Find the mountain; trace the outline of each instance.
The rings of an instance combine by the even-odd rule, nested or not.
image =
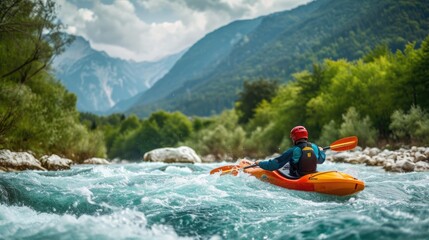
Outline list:
[[[188,80],[198,78],[213,70],[224,58],[228,56],[235,45],[239,41],[251,31],[257,27],[260,23],[261,19],[253,19],[255,20],[241,21],[232,23],[225,27],[218,29],[215,33],[210,33],[191,47],[177,62],[167,74],[163,77],[161,82],[159,82],[141,96],[138,103],[140,105],[154,102],[167,96],[173,91],[183,86]]]
[[[327,58],[336,60],[342,58],[353,60],[360,58],[378,45],[385,44],[393,51],[404,48],[405,44],[412,41],[421,42],[429,33],[429,1],[419,0],[408,1],[404,0],[382,0],[378,1],[368,0],[317,0],[292,10],[276,13],[253,20],[237,21],[212,32],[198,42],[177,62],[173,68],[150,89],[142,95],[136,104],[129,109],[127,113],[135,113],[143,117],[158,109],[170,111],[181,111],[188,115],[208,116],[232,107],[243,85],[243,81],[264,78],[286,82],[291,80],[293,73],[311,68],[313,64]],[[198,67],[204,63],[211,67],[204,68]],[[196,46],[210,46],[205,50]],[[185,56],[193,56],[184,61]],[[240,27],[248,26],[245,30]],[[215,54],[222,51],[220,55]]]
[[[77,95],[77,107],[80,112],[90,112],[99,114],[123,111],[130,106],[133,102],[127,104],[123,102],[128,101],[140,93],[148,89],[170,69],[183,53],[181,53],[164,58],[157,62],[140,62],[128,61],[108,56],[105,52],[93,50],[88,41],[81,37],[76,37],[76,40],[67,48],[65,52],[54,59],[53,63],[54,73],[59,80],[64,84],[67,89]]]

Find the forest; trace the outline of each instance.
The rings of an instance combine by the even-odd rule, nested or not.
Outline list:
[[[245,157],[260,158],[281,152],[290,145],[289,132],[294,125],[305,125],[309,131],[311,140],[323,146],[343,136],[358,135],[360,146],[399,147],[403,145],[429,145],[429,70],[429,36],[422,41],[405,44],[401,50],[393,51],[386,45],[380,45],[366,52],[363,57],[353,61],[328,59],[313,63],[311,70],[297,71],[290,82],[279,84],[276,79],[262,78],[252,81],[245,81],[233,108],[209,117],[188,116],[180,112],[156,111],[147,118],[141,119],[134,115],[115,114],[108,116],[98,116],[88,113],[79,113],[76,109],[76,96],[65,89],[58,80],[54,78],[50,68],[51,59],[61,53],[73,39],[61,34],[62,24],[55,22],[55,1],[23,1],[4,0],[0,4],[0,148],[16,151],[30,151],[39,156],[54,153],[79,162],[92,156],[114,159],[140,160],[145,152],[156,148],[186,145],[193,148],[200,156],[213,155],[217,160],[234,159]]]
[[[286,84],[279,84],[269,79],[262,79],[245,83],[234,108],[211,117],[188,117],[179,112],[170,113],[162,111],[154,113],[147,119],[140,120],[135,116],[114,115],[107,117],[100,117],[89,114],[82,114],[80,119],[93,129],[102,129],[105,134],[107,151],[109,158],[140,159],[144,153],[155,148],[185,145],[192,147],[201,155],[213,155],[218,159],[250,157],[259,158],[281,152],[291,145],[289,130],[296,125],[305,125],[310,133],[310,141],[314,141],[321,145],[326,145],[339,138],[352,135],[359,136],[359,145],[363,147],[372,146],[396,148],[406,145],[429,145],[429,99],[428,72],[426,67],[429,62],[429,36],[418,48],[415,43],[406,44],[403,51],[392,52],[385,46],[377,47],[357,61],[337,60],[329,60],[313,65],[313,70],[294,73],[294,80]]]

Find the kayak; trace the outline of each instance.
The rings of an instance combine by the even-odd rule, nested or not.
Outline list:
[[[238,165],[233,174],[236,175],[239,169],[243,169],[243,172],[247,173],[261,180],[284,188],[303,191],[318,192],[318,193],[341,196],[345,196],[355,194],[363,190],[365,186],[364,182],[348,174],[337,171],[323,171],[305,175],[299,178],[293,178],[285,173],[277,170],[275,171],[270,171],[264,170],[258,167],[245,168],[253,164],[253,162],[246,160],[241,160]]]
[[[259,179],[284,188],[303,191],[307,191],[340,196],[352,195],[362,191],[365,187],[364,182],[348,174],[337,171],[323,171],[305,175],[299,178],[295,177],[289,175],[289,169],[282,168],[278,170],[272,171],[263,170],[251,161],[245,160],[241,160],[238,165],[230,165],[218,167],[210,171],[210,174],[220,173],[220,175],[231,174],[236,175],[241,171],[251,174]],[[350,136],[335,141],[328,146],[323,148],[325,150],[329,149],[335,151],[345,151],[354,149],[357,145],[359,139],[355,136]]]

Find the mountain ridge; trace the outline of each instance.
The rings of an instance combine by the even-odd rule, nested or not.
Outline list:
[[[54,74],[65,86],[70,91],[77,95],[77,107],[79,111],[100,114],[108,114],[114,112],[123,112],[129,105],[120,104],[121,101],[126,101],[149,89],[158,80],[168,72],[168,71],[180,57],[184,51],[174,55],[168,56],[156,62],[137,62],[111,57],[105,52],[95,50],[90,46],[89,42],[82,37],[77,36],[74,42],[68,47],[64,53],[56,57],[53,61]]]
[[[188,115],[208,116],[233,107],[235,100],[244,80],[252,80],[260,78],[266,78],[278,80],[283,83],[291,80],[293,73],[311,68],[313,64],[321,61],[326,58],[335,59],[344,58],[350,60],[358,59],[378,45],[385,44],[393,51],[403,48],[408,41],[421,41],[429,32],[429,3],[424,1],[397,1],[389,0],[377,1],[363,0],[358,2],[350,0],[317,0],[294,9],[258,18],[262,21],[238,41],[214,68],[199,77],[188,76],[181,86],[169,90],[169,95],[152,102],[140,101],[127,111],[144,117],[156,110],[161,109],[169,111],[180,111]],[[192,46],[186,54],[192,54]],[[212,37],[218,33],[214,30]],[[162,84],[163,78],[157,83]],[[229,24],[222,29],[228,28]],[[204,37],[200,42],[205,41]]]
[[[232,45],[249,31],[259,24],[260,19],[257,18],[252,20],[246,20],[236,21],[228,24],[229,28],[223,26],[216,31],[219,36],[213,37],[213,32],[207,34],[204,38],[193,45],[176,63],[167,74],[156,83],[148,92],[143,94],[140,100],[143,103],[148,103],[153,102],[166,96],[172,92],[168,89],[175,89],[191,78],[195,78],[201,76],[205,72],[209,72],[218,64],[220,59],[224,57],[229,52]],[[223,44],[224,47],[219,49],[213,47],[218,41]],[[192,61],[191,67],[187,62]],[[204,59],[201,59],[200,55],[204,55]],[[208,51],[211,55],[206,55]]]

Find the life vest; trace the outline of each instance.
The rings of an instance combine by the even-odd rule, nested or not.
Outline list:
[[[302,153],[300,158],[298,164],[292,164],[295,171],[294,170],[295,175],[302,176],[308,174],[317,172],[317,157],[312,147],[311,143],[307,142],[309,143],[302,143],[298,144],[298,147],[301,148],[301,153]]]

